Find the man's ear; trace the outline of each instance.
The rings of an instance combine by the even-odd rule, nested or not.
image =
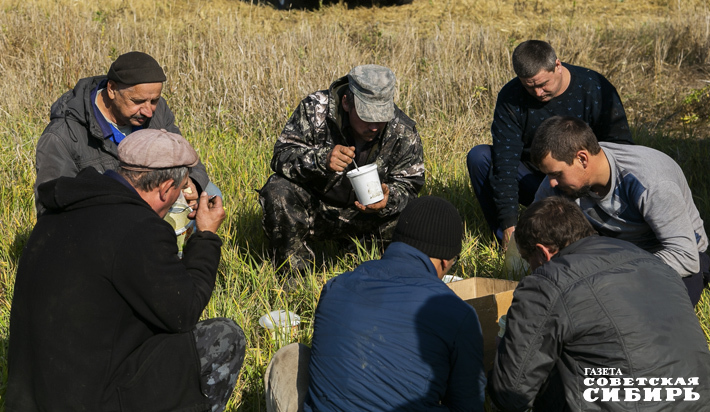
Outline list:
[[[115,98],[118,88],[118,86],[116,82],[112,80],[108,80],[108,82],[106,86],[106,89],[108,97],[112,100]]]
[[[341,105],[344,111],[349,113],[350,109],[347,99],[347,95],[345,94],[342,96]]]
[[[576,154],[576,159],[580,161],[580,162],[584,168],[587,168],[589,164],[589,155],[588,151],[584,150],[579,150]]]
[[[547,247],[548,246],[542,245],[544,244],[537,243],[535,246],[536,250],[544,259],[543,264],[551,260],[551,259],[557,252],[557,251]]]
[[[168,200],[168,193],[173,186],[174,188],[174,181],[173,179],[169,179],[165,181],[161,183],[160,183],[158,187],[159,191],[160,200],[164,202]]]

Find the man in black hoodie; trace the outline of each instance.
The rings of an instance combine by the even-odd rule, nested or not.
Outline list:
[[[19,262],[11,312],[6,411],[70,410],[75,411],[187,411],[223,411],[236,382],[244,356],[245,340],[242,330],[232,320],[219,318],[198,322],[214,288],[222,240],[215,234],[225,216],[220,197],[210,198],[203,192],[195,215],[196,231],[186,243],[183,260],[179,259],[174,230],[163,218],[187,184],[189,168],[197,165],[198,155],[185,139],[171,132],[144,129],[131,134],[119,146],[120,169],[102,174],[89,167],[74,177],[61,177],[38,186],[39,199],[48,209],[40,216]]]

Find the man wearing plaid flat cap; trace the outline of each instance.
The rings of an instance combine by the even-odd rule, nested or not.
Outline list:
[[[164,130],[142,129],[125,137],[118,150],[120,168],[101,174],[89,166],[74,177],[60,177],[38,186],[39,199],[48,210],[40,216],[19,261],[11,312],[6,409],[15,411],[64,410],[223,411],[235,385],[244,357],[246,341],[242,329],[230,319],[216,318],[198,322],[214,288],[222,243],[216,232],[225,216],[220,196],[212,199],[203,191],[195,214],[196,230],[186,243],[184,258],[178,258],[175,231],[163,218],[187,184],[189,169],[199,163],[197,153],[182,136]]]
[[[354,237],[368,239],[390,239],[399,215],[410,200],[416,197],[424,183],[424,169],[422,144],[414,122],[394,104],[396,80],[393,72],[385,67],[370,64],[355,67],[345,76],[338,79],[326,90],[318,91],[306,97],[295,110],[275,144],[271,167],[274,172],[260,191],[259,199],[263,212],[263,225],[273,253],[274,263],[284,272],[294,271],[301,272],[313,266],[314,254],[306,241]],[[357,201],[346,172],[369,164],[375,164],[381,181],[384,200],[366,206]]]
[[[36,171],[35,196],[38,215],[45,209],[38,200],[37,187],[42,183],[63,176],[75,176],[83,169],[90,166],[101,172],[118,169],[118,147],[124,138],[134,131],[144,129],[165,129],[173,133],[180,133],[172,113],[161,93],[166,77],[162,68],[154,58],[144,52],[132,51],[119,56],[111,65],[106,75],[91,77],[79,80],[74,89],[67,92],[52,105],[49,123],[39,140],[36,151]],[[188,201],[195,202],[199,192],[206,189],[209,194],[219,194],[219,190],[210,181],[203,165],[199,162],[192,170],[185,195]]]

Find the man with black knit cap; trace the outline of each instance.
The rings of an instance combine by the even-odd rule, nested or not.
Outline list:
[[[304,411],[483,411],[485,380],[483,362],[482,335],[476,312],[451,291],[441,280],[454,264],[461,249],[463,229],[458,211],[446,200],[436,197],[422,197],[411,201],[402,213],[394,232],[393,241],[379,260],[365,262],[353,271],[342,274],[330,280],[323,288],[315,315],[312,345],[308,370],[310,378]],[[292,410],[276,386],[282,369],[286,364],[277,353],[267,371],[266,381],[268,410]],[[292,386],[301,386],[304,378],[301,374]],[[290,345],[294,352],[299,350]]]
[[[63,176],[73,177],[89,165],[101,172],[118,169],[118,146],[127,135],[139,129],[165,129],[170,132],[180,134],[173,114],[161,94],[166,77],[162,68],[155,59],[146,53],[132,51],[119,56],[111,65],[107,74],[79,80],[74,89],[65,93],[51,107],[50,122],[39,139],[36,151],[36,168],[35,197],[38,214],[45,209],[38,199],[37,188],[41,183]],[[211,194],[219,194],[219,190],[211,184],[203,165],[199,163],[190,172],[189,189],[184,194],[188,200],[195,201],[199,192],[204,189]]]

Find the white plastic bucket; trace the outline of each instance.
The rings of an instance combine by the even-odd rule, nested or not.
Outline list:
[[[259,320],[259,324],[270,332],[271,339],[280,340],[283,342],[290,340],[297,332],[300,324],[300,316],[292,312],[287,312],[284,310],[276,310],[262,316]]]
[[[349,178],[355,192],[358,200],[363,205],[367,205],[379,202],[385,198],[382,189],[381,184],[377,170],[377,165],[373,163],[374,164],[369,164],[350,171],[345,175]]]

